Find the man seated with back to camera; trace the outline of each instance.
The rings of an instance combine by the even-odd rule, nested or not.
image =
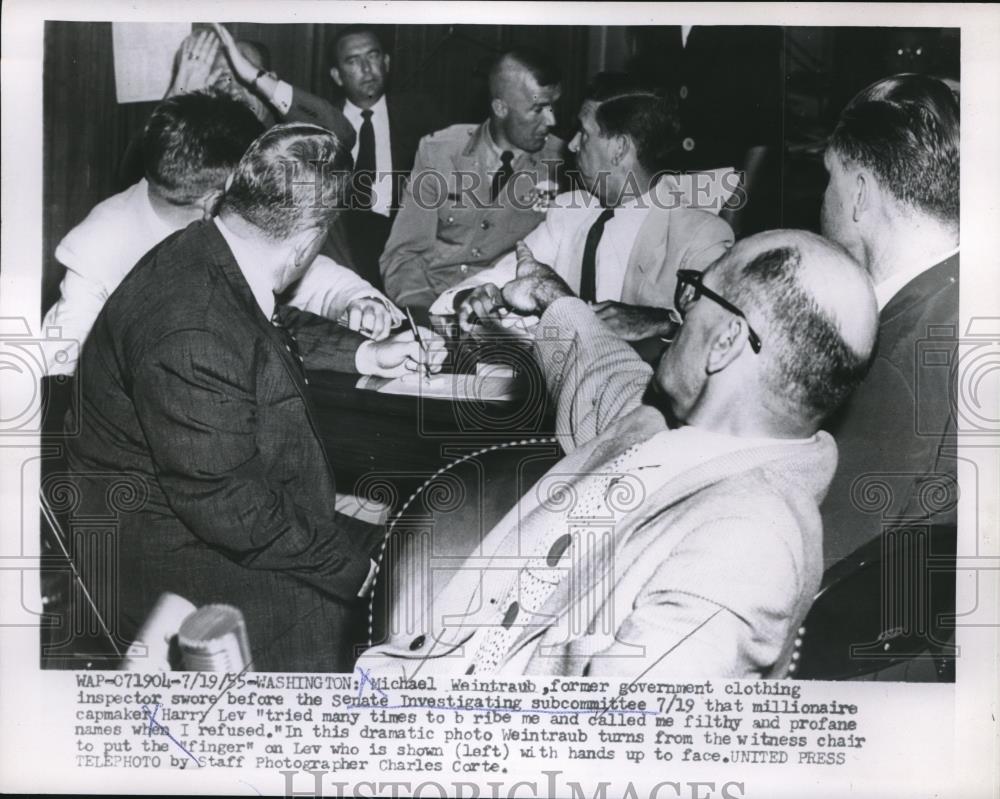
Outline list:
[[[350,154],[331,132],[313,125],[292,124],[273,127],[256,140],[240,160],[215,219],[198,221],[166,239],[143,258],[101,310],[82,352],[78,391],[68,415],[68,428],[80,431],[68,443],[68,466],[81,498],[81,514],[108,515],[112,484],[124,475],[140,484],[134,506],[117,510],[115,603],[109,608],[117,631],[129,641],[163,591],[178,594],[196,605],[225,602],[242,610],[247,623],[255,671],[349,671],[365,609],[356,599],[368,591],[376,566],[369,556],[381,542],[381,529],[337,512],[334,476],[311,409],[306,368],[391,376],[417,371],[423,361],[436,372],[444,355],[435,335],[422,331],[432,349],[425,354],[410,331],[376,343],[316,315],[277,304],[275,299],[310,266],[333,216],[343,207],[343,191],[350,178]],[[94,585],[88,562],[79,565],[84,580]]]
[[[783,229],[746,238],[702,272],[680,271],[673,303],[684,321],[654,372],[573,293],[562,278],[520,249],[517,279],[503,287],[504,302],[521,312],[542,315],[535,334],[536,353],[557,411],[557,432],[566,454],[487,535],[473,555],[435,587],[425,629],[407,629],[362,655],[359,664],[374,674],[548,674],[590,676],[784,677],[792,666],[796,632],[812,602],[822,574],[822,531],[818,508],[836,466],[836,444],[819,426],[864,377],[875,338],[877,313],[870,279],[848,253],[815,234]],[[653,380],[664,411],[641,401]]]
[[[489,118],[479,125],[455,125],[422,138],[380,265],[386,293],[397,305],[410,307],[421,319],[441,292],[489,266],[544,219],[534,202],[538,194],[556,190],[564,142],[550,133],[556,122],[554,107],[561,94],[561,74],[545,55],[527,49],[502,54],[490,69],[488,85],[491,99]]]
[[[143,132],[144,178],[130,188],[99,203],[58,245],[54,257],[67,268],[57,301],[44,316],[43,329],[60,328],[60,341],[45,346],[47,374],[74,374],[79,353],[101,308],[140,258],[162,240],[194,221],[211,218],[223,193],[226,180],[251,142],[265,130],[247,107],[225,93],[215,90],[176,95],[160,103],[153,111]],[[295,307],[335,319],[343,317],[353,329],[364,330],[375,338],[385,338],[400,314],[384,295],[351,271],[320,254],[285,299]]]
[[[830,177],[822,208],[822,233],[851,252],[872,276],[879,308],[879,339],[869,376],[829,426],[842,452],[837,473],[823,507],[828,566],[876,539],[890,526],[933,525],[956,535],[957,473],[954,368],[958,350],[959,272],[960,124],[958,101],[946,83],[926,75],[906,74],[880,79],[857,94],[844,109],[832,135],[824,159]],[[889,486],[889,505],[876,510],[861,500],[865,483]]]
[[[629,342],[669,335],[677,325],[669,308],[652,306],[652,298],[671,298],[678,269],[704,270],[733,244],[733,232],[720,217],[698,207],[707,205],[710,192],[695,188],[689,197],[678,191],[675,178],[663,175],[671,153],[679,146],[677,106],[671,95],[650,90],[628,75],[608,73],[597,76],[580,109],[578,129],[568,148],[575,156],[576,174],[584,188],[556,196],[542,223],[523,240],[537,260],[551,266],[582,300],[595,304],[596,315],[613,331]],[[438,315],[458,312],[460,327],[468,330],[470,317],[484,320],[504,308],[501,287],[516,276],[517,253],[513,250],[492,266],[442,294],[430,310]]]

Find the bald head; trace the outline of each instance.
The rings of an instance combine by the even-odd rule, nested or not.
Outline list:
[[[877,310],[872,286],[866,272],[845,250],[823,238],[804,231],[778,230],[752,236],[739,242],[702,274],[703,291],[678,295],[685,322],[657,369],[658,382],[670,399],[678,420],[714,427],[733,434],[796,437],[812,435],[822,421],[845,400],[866,374],[877,330]],[[762,343],[757,353],[750,344],[752,330]]]
[[[863,268],[843,248],[815,234],[796,230],[775,230],[750,237],[738,243],[718,265],[727,296],[752,319],[758,319],[756,329],[765,343],[762,352],[764,385],[773,392],[769,402],[805,419],[822,420],[845,400],[865,375],[877,333],[878,311],[870,278]]]

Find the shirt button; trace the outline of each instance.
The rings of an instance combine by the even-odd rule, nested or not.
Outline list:
[[[480,225],[481,229],[486,230],[488,230],[491,226],[489,221],[487,220],[483,220]]]
[[[409,646],[410,651],[415,651],[419,649],[424,645],[425,641],[425,635],[419,635],[413,640]]]
[[[695,149],[695,142],[692,137],[687,137],[682,141],[682,146],[684,150],[689,152]]]
[[[481,254],[481,250],[478,248],[473,248],[471,251],[471,255],[478,258]]]
[[[286,352],[287,350],[290,354],[292,351],[290,345],[286,344],[285,346]]]
[[[689,93],[687,85],[682,85],[679,90],[679,95],[680,99],[687,99]]]

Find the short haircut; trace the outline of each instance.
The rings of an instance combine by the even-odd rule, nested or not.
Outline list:
[[[154,110],[144,129],[142,144],[145,176],[172,204],[183,205],[191,203],[213,189],[220,189],[248,147],[263,131],[263,126],[246,105],[217,90],[210,90],[171,97],[161,102]]]
[[[879,80],[858,93],[846,106],[830,139],[830,145],[837,154],[872,171],[882,186],[899,201],[948,223],[957,225],[959,220],[960,126],[959,105],[952,90],[942,81],[925,75],[901,74]]]
[[[651,88],[635,78],[624,73],[598,73],[588,89],[586,98],[599,104],[594,116],[603,137],[626,135],[633,141],[640,166],[654,174],[668,167],[671,154],[677,149],[679,142],[680,122],[677,102],[673,94],[664,90]]]
[[[332,132],[313,124],[291,123],[272,127],[252,144],[238,164],[221,205],[220,213],[234,213],[260,230],[267,238],[277,241],[285,240],[305,230],[327,228],[344,204],[353,164],[350,151]]]
[[[835,321],[802,286],[799,277],[802,266],[802,254],[798,247],[791,245],[766,250],[731,272],[725,282],[725,297],[749,315],[764,318],[762,354],[768,359],[765,380],[771,396],[780,400],[792,414],[808,418],[825,418],[846,400],[867,374],[871,359],[869,353],[858,354],[844,340]]]
[[[524,68],[540,87],[556,86],[561,83],[562,77],[561,71],[549,57],[540,51],[533,48],[518,48],[504,52],[494,60],[488,72],[488,83],[491,100],[498,98],[500,78],[505,62],[512,61]]]
[[[336,66],[338,62],[339,47],[342,41],[349,36],[355,35],[368,34],[372,35],[376,39],[384,53],[385,47],[380,30],[380,26],[360,23],[356,23],[347,25],[339,29],[329,41],[327,48],[327,62],[329,66]]]

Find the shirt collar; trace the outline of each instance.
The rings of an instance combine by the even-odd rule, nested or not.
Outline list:
[[[932,259],[928,262],[920,263],[914,268],[898,271],[874,287],[879,312],[885,308],[895,295],[914,279],[938,264],[947,260],[955,255],[959,250],[958,246],[951,250]]]
[[[363,120],[362,109],[349,100],[345,98],[343,111],[344,115],[351,119]],[[387,118],[387,106],[384,92],[377,102],[371,107],[373,119],[378,117]]]
[[[240,270],[247,282],[258,305],[269,321],[273,316],[275,304],[273,284],[274,279],[272,266],[253,244],[237,236],[227,228],[220,218],[216,217],[213,221],[229,247]]]
[[[500,162],[503,151],[493,138],[490,128],[489,119],[484,125],[484,138],[490,149],[495,156],[496,160]],[[526,152],[515,147],[511,147],[511,151],[513,154],[512,163],[518,160]]]

